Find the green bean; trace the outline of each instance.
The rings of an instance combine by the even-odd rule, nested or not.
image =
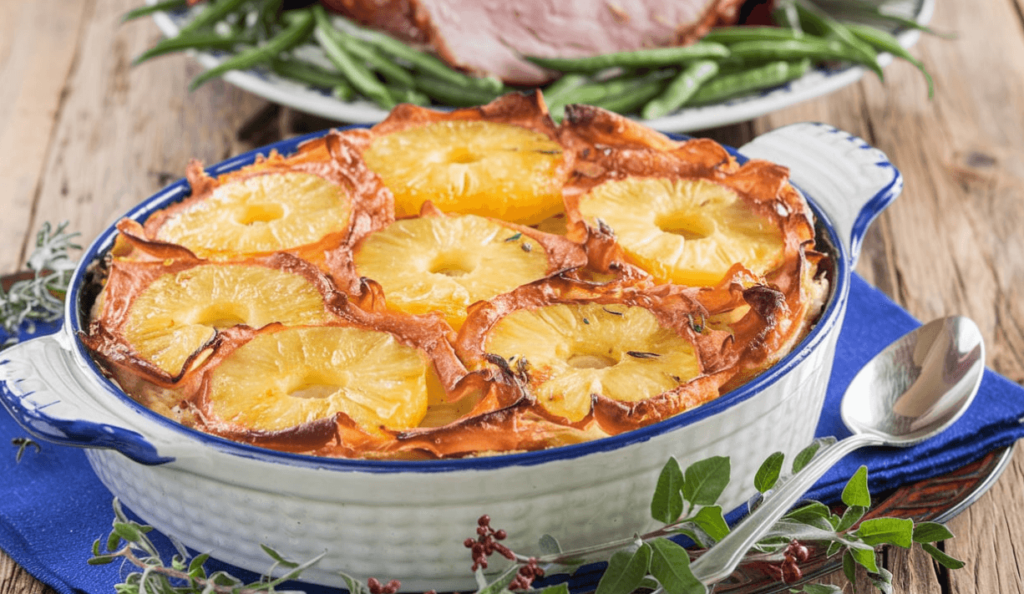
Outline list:
[[[604,98],[594,104],[605,109],[621,113],[629,113],[634,112],[662,93],[666,86],[665,78],[659,77],[646,77],[628,91]]]
[[[567,104],[566,97],[576,88],[586,83],[590,79],[583,75],[574,73],[570,73],[562,76],[542,90],[543,95],[549,111],[549,115],[558,123],[564,116],[564,109]]]
[[[430,98],[424,93],[418,90],[401,85],[388,85],[387,88],[391,94],[393,99],[396,103],[407,103],[424,106],[430,104]]]
[[[690,99],[687,105],[694,105],[714,103],[738,96],[777,86],[804,75],[810,67],[810,60],[806,59],[797,62],[781,61],[772,62],[743,71],[719,76],[710,80],[699,88]]]
[[[880,66],[877,61],[877,54],[871,46],[857,37],[846,27],[815,6],[799,1],[794,2],[801,24],[823,32],[827,35],[831,35],[850,48],[852,52],[860,55],[858,62],[868,66],[877,74],[880,79],[884,80],[884,75]]]
[[[377,71],[392,83],[403,87],[410,88],[414,86],[414,80],[410,72],[382,55],[374,46],[362,40],[335,29],[335,37],[351,55],[363,60],[371,70]]]
[[[439,103],[459,107],[466,107],[486,104],[497,98],[498,93],[489,91],[453,85],[447,80],[440,79],[429,74],[418,73],[414,75],[416,88]]]
[[[338,72],[328,70],[312,64],[294,59],[276,59],[271,61],[271,69],[280,76],[305,84],[330,90],[333,97],[343,101],[347,101],[353,98],[355,93],[348,81]]]
[[[760,41],[772,39],[784,40],[799,39],[803,36],[801,32],[790,28],[765,26],[730,26],[712,28],[702,40],[712,41],[727,45],[733,43],[744,41]]]
[[[141,17],[150,15],[157,12],[173,10],[187,6],[187,0],[166,0],[149,6],[140,7],[129,11],[122,18],[122,22],[126,22]]]
[[[831,13],[841,16],[847,16],[866,17],[894,24],[902,28],[916,30],[945,39],[957,39],[957,34],[939,32],[908,17],[883,12],[883,7],[863,0],[830,0],[829,9]]]
[[[341,44],[336,41],[333,34],[335,29],[328,19],[323,7],[316,4],[313,8],[313,14],[316,20],[316,26],[314,34],[319,44],[324,50],[328,57],[356,90],[385,109],[392,109],[396,103],[386,88],[371,71],[354,59]]]
[[[552,83],[542,89],[545,100],[549,105],[553,102],[557,101],[567,92],[585,83],[590,79],[584,75],[573,73],[568,73],[560,77]]]
[[[878,69],[877,60],[869,60],[859,52],[853,51],[848,46],[837,40],[830,40],[814,37],[807,37],[800,39],[739,42],[730,46],[733,57],[754,60],[795,60],[805,58],[809,58],[816,61],[833,60],[849,61],[871,66],[870,62],[874,62],[874,66]]]
[[[679,73],[669,84],[662,93],[645,104],[641,113],[643,119],[653,119],[662,117],[680,108],[697,90],[704,83],[718,74],[720,68],[717,62],[709,60],[701,60],[691,64]]]
[[[576,103],[597,105],[629,92],[639,86],[650,82],[665,81],[675,75],[675,70],[671,69],[657,71],[640,77],[632,73],[628,73],[611,79],[583,84],[567,92],[562,99],[566,104]]]
[[[681,63],[698,59],[729,57],[729,49],[720,43],[709,41],[701,41],[687,46],[650,48],[626,52],[619,52],[581,58],[553,58],[527,57],[532,62],[543,67],[563,72],[594,72],[614,67],[633,68],[656,68],[668,66],[676,66]]]
[[[222,0],[208,4],[205,9],[180,29],[179,34],[188,33],[193,32],[202,28],[215,24],[240,7],[247,0]]]
[[[354,90],[347,81],[344,83],[340,83],[332,88],[332,96],[342,101],[348,101],[354,98],[356,94]]]
[[[782,3],[772,11],[772,18],[776,23],[793,31],[796,37],[803,37],[805,33],[802,29],[796,9],[792,1],[782,2]]]
[[[134,59],[132,64],[136,65],[158,56],[188,49],[230,49],[239,44],[253,44],[256,40],[254,36],[239,34],[226,36],[210,31],[201,31],[191,33],[181,34],[177,36],[163,39],[154,46]]]
[[[307,10],[300,12],[288,27],[262,45],[248,49],[222,61],[219,65],[204,72],[195,78],[190,85],[190,90],[194,90],[206,82],[231,70],[244,69],[268,62],[282,52],[292,48],[307,38],[314,25],[313,15]]]
[[[933,98],[934,90],[933,80],[921,61],[915,58],[908,50],[904,48],[894,36],[887,32],[870,26],[851,23],[847,25],[852,33],[879,50],[884,51],[907,61],[916,67],[923,75],[927,81],[929,98]]]
[[[268,36],[271,34],[273,21],[278,15],[284,0],[265,0],[258,10],[256,22],[260,27],[264,36]]]
[[[332,89],[340,84],[347,85],[347,81],[340,73],[331,71],[296,59],[273,59],[270,63],[271,69],[280,76],[300,82],[307,85],[328,89]]]
[[[410,47],[399,41],[383,34],[372,32],[366,32],[365,40],[392,56],[409,62],[415,70],[422,72],[456,87],[497,94],[505,90],[503,83],[499,79],[492,77],[474,77],[454,70],[438,58]]]

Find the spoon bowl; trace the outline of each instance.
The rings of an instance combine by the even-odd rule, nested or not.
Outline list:
[[[946,428],[962,415],[973,398],[982,379],[984,368],[984,345],[979,329],[969,318],[949,317],[932,321],[898,340],[879,353],[860,370],[844,393],[841,409],[842,420],[853,433],[874,434],[886,440],[886,446],[908,446],[922,442]]]
[[[968,318],[954,316],[935,320],[905,335],[880,352],[860,370],[848,387],[842,399],[841,417],[853,434],[821,452],[798,473],[773,492],[728,535],[691,564],[691,571],[698,580],[709,585],[728,578],[746,553],[828,469],[850,452],[868,445],[906,447],[915,445],[945,430],[965,412],[978,390],[984,373],[984,346],[981,334],[975,323]]]

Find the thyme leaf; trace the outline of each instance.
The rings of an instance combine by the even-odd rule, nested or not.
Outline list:
[[[26,450],[30,447],[34,447],[37,453],[41,451],[41,447],[38,443],[31,439],[26,437],[16,437],[11,440],[11,444],[18,448],[15,458],[16,463],[20,463],[21,460]]]
[[[661,357],[659,354],[651,352],[633,351],[628,351],[625,353],[629,356],[640,359],[653,359]]]

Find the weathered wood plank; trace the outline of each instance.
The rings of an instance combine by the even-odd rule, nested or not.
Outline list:
[[[53,146],[44,168],[32,225],[57,218],[68,220],[87,242],[117,217],[167,183],[181,177],[191,157],[213,163],[252,147],[235,134],[251,118],[265,115],[268,103],[217,80],[192,93],[187,92],[187,82],[201,70],[192,59],[181,55],[157,59],[134,68],[130,66],[131,59],[161,38],[157,29],[149,19],[121,25],[120,16],[137,2],[131,0],[98,3],[82,34],[79,65],[70,78]]]
[[[4,552],[0,550],[0,594],[53,594],[53,590],[33,578],[22,568],[13,562]]]
[[[91,4],[88,0],[41,0],[30,2],[5,2],[0,5],[0,101],[0,185],[3,193],[4,216],[0,218],[0,237],[21,247],[34,230],[29,225],[40,183],[40,175],[49,152],[64,88],[77,53],[81,31]],[[20,250],[3,250],[0,254],[0,273],[13,272],[22,265]]]
[[[949,527],[956,537],[946,543],[946,552],[968,563],[963,569],[949,572],[950,587],[948,591],[954,594],[981,592],[1024,592],[1024,577],[1021,569],[1024,565],[1024,542],[1019,535],[1024,534],[1024,501],[1021,497],[1019,486],[1024,480],[1024,450],[1017,448],[1012,463],[1001,478],[985,496],[950,523]]]

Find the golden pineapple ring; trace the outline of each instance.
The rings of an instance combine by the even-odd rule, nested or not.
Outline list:
[[[760,216],[731,188],[702,179],[679,179],[634,177],[602,183],[579,198],[578,207],[582,219],[595,228],[600,220],[611,228],[625,252],[636,264],[660,281],[690,286],[711,286],[721,281],[734,264],[740,263],[756,274],[763,275],[782,265],[785,246],[780,228],[772,219]]]
[[[513,363],[518,359],[526,358],[531,387],[540,406],[553,414],[573,422],[581,421],[592,409],[592,395],[598,394],[620,402],[636,402],[649,399],[679,387],[700,375],[700,367],[692,345],[673,330],[662,326],[651,312],[641,306],[586,304],[554,304],[534,309],[517,310],[499,320],[487,335],[484,346],[486,352],[498,355]]]
[[[396,430],[415,427],[427,412],[430,360],[421,350],[402,344],[390,333],[348,326],[329,326],[284,328],[271,326],[228,354],[208,372],[201,406],[218,421],[250,430],[267,432],[280,431],[325,419],[342,412],[367,432],[379,432],[381,427]]]
[[[417,314],[439,311],[456,331],[465,319],[467,307],[478,301],[486,300],[559,271],[585,264],[587,260],[579,247],[559,237],[547,235],[531,229],[503,224],[475,215],[445,215],[427,206],[423,216],[398,220],[385,229],[369,235],[355,248],[354,261],[357,275],[377,281],[383,289],[389,307],[408,313]]]
[[[384,122],[373,128],[365,140],[364,157],[371,170],[377,173],[394,195],[396,217],[417,215],[426,201],[430,201],[443,211],[481,215],[530,226],[563,211],[561,189],[572,161],[572,153],[564,149],[538,95],[528,97],[512,93],[483,108],[457,110],[444,114],[412,106],[398,106]]]
[[[220,330],[238,325],[258,328],[277,322],[287,325],[322,324],[333,318],[325,306],[325,285],[313,268],[298,260],[283,254],[267,259],[237,263],[162,263],[114,262],[107,285],[101,322],[108,332],[122,339],[138,358],[153,365],[169,378],[180,377],[190,359],[212,340]]]
[[[168,220],[159,230],[156,239],[184,246],[200,257],[224,255],[250,255],[290,249],[314,243],[331,234],[343,232],[348,226],[351,213],[350,199],[344,188],[314,174],[293,172],[285,173],[269,172],[226,183],[218,187],[201,203]]]
[[[812,215],[802,196],[788,182],[788,169],[765,161],[751,160],[742,165],[720,145],[708,139],[676,141],[625,118],[590,106],[569,106],[561,136],[579,150],[576,173],[565,189],[568,236],[580,241],[588,235],[588,228],[609,229],[629,260],[662,282],[694,286],[713,286],[724,280],[733,266],[739,265],[783,289],[788,296],[796,294],[802,273],[814,267],[800,264],[814,238]]]
[[[356,147],[340,133],[333,133],[302,145],[297,153],[286,158],[273,154],[266,158],[258,158],[254,164],[215,179],[205,174],[200,163],[193,161],[189,166],[187,176],[192,189],[190,198],[151,215],[142,228],[127,222],[117,228],[133,240],[134,246],[160,259],[170,252],[165,246],[181,246],[197,257],[209,259],[226,259],[284,252],[293,253],[325,269],[329,268],[330,252],[355,242],[363,235],[385,226],[393,220],[393,199],[378,177],[367,169]]]

